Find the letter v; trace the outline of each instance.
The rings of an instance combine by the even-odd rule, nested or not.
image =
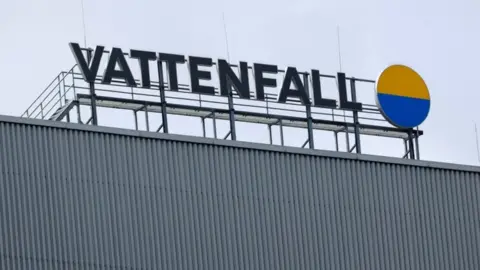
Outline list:
[[[89,67],[87,62],[84,56],[78,43],[70,43],[69,45],[82,74],[85,81],[92,83],[94,82],[97,75],[100,63],[104,50],[104,46],[98,46],[96,47],[93,59]]]

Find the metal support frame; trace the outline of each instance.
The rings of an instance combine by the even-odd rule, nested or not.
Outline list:
[[[339,133],[345,132],[346,140],[346,152],[362,153],[360,134],[382,136],[403,139],[405,146],[405,158],[419,159],[419,136],[424,133],[417,128],[409,130],[370,124],[359,123],[365,119],[374,120],[366,114],[376,113],[375,108],[369,107],[374,105],[364,104],[365,111],[352,111],[353,115],[348,115],[349,120],[335,121],[337,114],[331,109],[331,121],[322,119],[325,115],[330,118],[330,112],[326,113],[321,112],[314,108],[311,99],[309,73],[302,73],[304,85],[309,101],[304,105],[300,104],[297,99],[288,99],[286,103],[297,107],[294,111],[306,115],[301,117],[290,115],[276,111],[289,110],[276,108],[268,97],[263,105],[245,105],[254,108],[265,107],[266,113],[259,113],[249,109],[244,109],[244,103],[238,103],[239,108],[235,108],[235,99],[239,98],[236,94],[231,82],[228,78],[228,99],[217,101],[202,100],[202,95],[198,95],[199,107],[179,103],[178,100],[183,100],[195,101],[195,99],[171,97],[168,95],[167,86],[164,81],[163,66],[162,61],[157,61],[159,78],[158,87],[159,92],[154,95],[147,92],[136,91],[131,87],[126,87],[124,93],[132,95],[128,98],[119,98],[111,96],[107,93],[123,93],[122,91],[102,88],[98,79],[92,83],[80,83],[77,87],[76,80],[81,80],[81,76],[73,71],[75,66],[68,72],[63,72],[53,80],[44,92],[48,89],[58,101],[54,103],[46,98],[42,101],[36,102],[40,97],[27,109],[26,116],[32,118],[44,118],[49,117],[49,111],[60,103],[60,108],[68,102],[72,93],[76,108],[77,119],[73,119],[71,115],[66,114],[67,121],[82,123],[80,106],[86,106],[91,108],[91,115],[86,124],[98,125],[97,106],[109,108],[133,110],[135,121],[135,129],[139,130],[138,115],[138,110],[145,110],[146,131],[150,131],[149,114],[153,112],[162,114],[162,123],[155,132],[168,133],[168,114],[192,116],[201,118],[203,130],[203,136],[206,137],[206,118],[212,118],[214,138],[236,140],[236,121],[255,123],[262,123],[268,126],[270,144],[274,144],[273,135],[273,126],[279,125],[280,146],[285,146],[283,126],[294,127],[299,127],[307,130],[307,140],[301,145],[305,149],[308,142],[310,149],[315,149],[314,140],[314,129],[325,130],[333,132],[336,150],[340,152]],[[224,135],[217,135],[217,119],[229,122],[230,130]],[[356,85],[363,79],[347,78],[350,82],[351,98],[353,102],[357,102]],[[92,61],[93,49],[82,49],[87,52],[88,64]],[[112,85],[125,87],[122,81],[113,81]],[[71,85],[63,79],[71,74],[72,78]],[[189,92],[188,84],[177,91]],[[143,98],[155,96],[158,101],[147,100]],[[222,108],[210,106],[210,103],[222,104]],[[354,141],[350,142],[350,133],[354,133]],[[37,105],[32,110],[38,114],[32,114],[31,107]],[[271,115],[272,109],[276,112]],[[151,84],[156,86],[156,81]],[[167,95],[169,100],[167,104]]]
[[[408,139],[409,149],[410,159],[415,159],[415,153],[414,144],[414,140],[412,130],[411,128],[408,132]]]
[[[339,151],[339,146],[338,133],[342,131],[343,130],[333,131],[335,142],[336,151]],[[334,111],[332,108],[331,111],[332,121],[335,121],[335,116]],[[348,132],[348,130],[345,131]]]
[[[303,144],[301,147],[301,148],[305,148],[305,146],[309,143],[309,139],[307,137],[307,139]]]
[[[66,72],[65,74],[61,73],[63,74],[62,83],[63,89],[63,93],[62,97],[64,97],[64,104],[68,103],[67,102],[66,95],[67,90],[65,82],[65,80],[68,74]]]
[[[354,128],[355,140],[355,145],[356,153],[360,154],[361,152],[360,132],[359,129],[359,120],[358,113],[357,111],[353,111]],[[355,82],[355,78],[351,78],[350,80],[351,92],[352,97],[352,101],[355,102],[357,101],[356,91]]]
[[[349,153],[350,151],[350,139],[349,134],[348,127],[346,124],[344,128],[345,129],[346,141],[346,149]]]
[[[159,82],[160,99],[162,110],[162,122],[163,130],[164,134],[169,132],[168,127],[167,106],[167,102],[166,101],[164,85],[163,70],[162,62],[161,61],[157,61],[158,70]]]
[[[351,153],[351,151],[352,153],[355,148],[356,150],[356,144],[355,144],[347,151]]]
[[[416,130],[415,139],[416,153],[416,157],[419,161],[420,160],[420,156],[419,143],[419,129],[417,125]]]
[[[147,131],[150,131],[149,126],[149,122],[148,111],[148,107],[146,104],[144,107],[145,111],[145,115],[146,127]]]
[[[281,121],[279,118],[278,120],[273,123],[268,124],[269,132],[269,133],[270,144],[273,144],[272,127],[273,125],[277,125],[278,123],[280,130],[280,135],[281,145],[283,145],[283,131]]]
[[[95,127],[96,126],[98,125],[97,116],[96,99],[95,86],[95,82],[89,82],[89,87],[91,98],[91,113],[92,123]],[[88,48],[87,51],[87,60],[89,65],[91,64],[92,56],[92,51],[94,51],[90,48]]]
[[[205,122],[207,118],[212,118],[214,135],[213,137],[226,139],[233,134],[230,131],[220,137],[218,135],[216,124],[216,120],[219,119],[230,121],[230,117],[229,110],[223,109],[216,109],[210,108],[202,110],[207,114],[201,115],[203,130],[203,134],[206,138],[206,129]],[[406,148],[406,154],[404,157],[419,159],[416,150],[418,143],[418,137],[423,132],[411,129],[409,130],[400,130],[407,136],[403,138]],[[350,122],[336,122],[339,128],[334,130],[335,146],[336,150],[339,150],[339,146],[338,133],[345,132],[346,136],[346,152],[353,152],[357,147],[356,141],[351,146],[348,130],[355,129],[355,124]],[[135,118],[135,128],[138,129],[138,111],[145,110],[147,122],[150,112],[161,112],[160,102],[135,100],[131,103],[139,105],[133,110]],[[294,117],[287,117],[276,118],[274,123],[272,121],[265,123],[269,129],[269,135],[270,143],[273,144],[273,126],[278,124],[280,133],[280,145],[284,145],[283,127],[286,123],[281,120],[292,121],[296,121]],[[116,102],[120,104],[126,102],[123,98],[119,98],[99,96],[97,98],[102,105],[105,102]],[[90,105],[89,95],[80,94],[77,96],[78,100],[75,104]],[[188,108],[194,109],[194,107],[179,105],[174,105],[170,104],[171,107],[184,110]],[[377,127],[363,124],[359,124],[358,129],[362,128],[365,129]],[[316,119],[312,119],[313,125],[319,124],[322,120]],[[310,142],[310,138],[307,138],[307,141],[303,143],[302,148],[306,147],[306,144]],[[390,128],[385,128],[385,132],[392,131],[396,131],[396,129]],[[163,123],[157,130],[157,132],[164,128]],[[305,125],[307,129],[307,119],[303,118]],[[147,130],[151,129],[148,122],[147,125]],[[94,118],[90,118],[87,124],[91,122]],[[235,113],[242,115],[243,111]],[[261,113],[256,116],[261,117]],[[114,107],[119,105],[110,105]],[[325,124],[331,123],[326,121]]]
[[[281,118],[278,122],[279,124],[280,134],[280,138],[281,146],[284,146],[284,139],[283,128],[283,124]]]
[[[235,114],[233,97],[232,84],[230,78],[227,78],[228,96],[228,102],[229,118],[230,130],[231,140],[236,140],[235,120]]]
[[[137,110],[133,110],[134,117],[135,123],[135,130],[138,130],[138,119]]]
[[[336,151],[339,151],[339,147],[338,136],[338,131],[334,131],[333,134],[334,132],[334,137],[335,141]]]
[[[150,132],[149,116],[148,108],[148,104],[145,104],[140,107],[136,109],[133,110],[135,121],[135,127],[137,131],[138,129],[138,112],[141,111],[145,111],[146,130]],[[162,123],[162,125],[157,129],[157,133],[160,130],[163,125],[164,127],[164,123]]]
[[[76,97],[77,93],[77,91],[75,83],[75,78],[73,68],[72,70],[72,74],[71,72],[72,79],[72,83],[71,87],[73,91],[73,96]]]
[[[409,129],[408,132],[408,138],[404,139],[404,145],[405,153],[403,157],[402,158],[416,159],[420,159],[419,156],[419,150],[418,139],[419,135],[418,132],[418,127],[417,129],[417,133],[416,131],[415,134],[413,129]]]
[[[272,129],[272,124],[268,124],[269,134],[269,143],[272,144],[273,144]]]
[[[201,117],[202,125],[202,129],[203,137],[206,137],[206,130],[205,121],[205,117]]]
[[[158,128],[156,131],[158,133],[163,127],[163,122]]]
[[[60,76],[56,77],[58,78],[58,88],[59,104],[61,108],[63,106],[62,101],[61,85],[61,81],[64,81],[62,80],[61,80]]]
[[[307,93],[308,101],[306,105],[305,104],[306,109],[307,125],[308,138],[309,146],[310,149],[314,149],[314,144],[313,129],[312,125],[313,121],[311,110],[311,103],[310,99],[308,74],[306,72],[303,76],[304,78],[304,82],[305,92]]]
[[[232,136],[232,132],[231,131],[227,132],[228,133],[224,136],[223,140],[226,140],[231,134]]]
[[[265,101],[266,103],[266,114],[269,115],[269,100],[267,94],[266,95]]]
[[[214,114],[216,112],[212,111],[206,115],[202,117],[201,117],[203,133],[203,137],[206,137],[206,130],[205,119],[212,117],[214,133],[215,139],[216,137],[216,126]]]
[[[413,150],[415,149],[411,148],[410,140],[408,139],[404,139],[405,151],[405,153],[402,158],[404,159],[409,158],[409,159],[413,158],[411,157],[413,152],[415,151]]]
[[[81,119],[81,110],[80,106],[82,106],[78,103],[76,107],[77,107],[77,119],[78,123],[83,124],[82,120]]]
[[[215,111],[211,111],[213,112],[211,113],[212,115],[213,126],[214,138],[217,139],[217,129],[216,124]]]

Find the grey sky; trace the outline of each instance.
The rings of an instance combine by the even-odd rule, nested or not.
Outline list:
[[[478,165],[473,121],[480,123],[478,103],[478,77],[480,57],[480,0],[446,1],[431,0],[415,1],[357,1],[353,0],[335,1],[248,1],[166,1],[84,0],[86,21],[87,42],[89,46],[101,45],[194,55],[225,58],[226,54],[222,22],[222,10],[225,14],[228,30],[231,61],[265,62],[284,67],[290,65],[303,69],[318,68],[323,73],[334,74],[339,70],[336,29],[339,24],[341,32],[342,70],[351,76],[375,79],[383,68],[392,63],[402,63],[411,66],[419,72],[428,84],[432,99],[432,107],[429,117],[421,127],[426,133],[421,139],[421,159]],[[3,0],[0,4],[0,93],[0,114],[20,115],[58,73],[71,67],[75,62],[68,47],[68,42],[74,41],[84,44],[81,15],[81,1],[39,0],[25,0],[9,1]],[[388,142],[372,138],[364,143],[380,151],[391,146]],[[302,143],[304,138],[297,140]]]

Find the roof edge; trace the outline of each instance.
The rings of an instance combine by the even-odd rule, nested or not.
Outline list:
[[[18,117],[4,115],[0,115],[0,122],[48,127],[85,131],[146,138],[176,141],[232,147],[236,147],[279,152],[336,158],[347,159],[404,165],[439,169],[463,171],[480,173],[480,167],[476,166],[442,162],[396,158],[392,157],[375,155],[350,153],[316,149],[309,149],[249,142],[226,140],[193,136],[176,134],[170,134],[141,131],[120,128],[88,125],[82,124],[52,121]]]

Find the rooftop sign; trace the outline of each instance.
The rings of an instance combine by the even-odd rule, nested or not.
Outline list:
[[[201,94],[215,95],[215,87],[204,84],[212,79],[212,73],[205,68],[216,66],[218,72],[220,95],[229,96],[229,84],[240,98],[246,99],[265,100],[265,87],[280,87],[277,99],[277,103],[286,103],[288,98],[298,98],[302,104],[317,107],[357,111],[362,111],[362,103],[348,100],[347,95],[347,80],[345,73],[339,72],[336,76],[339,97],[339,101],[323,97],[320,82],[320,72],[315,69],[310,70],[308,78],[313,97],[311,102],[303,73],[299,72],[295,67],[287,67],[284,72],[284,77],[281,85],[277,85],[277,80],[268,76],[279,73],[278,65],[253,63],[253,78],[249,78],[249,64],[240,60],[238,64],[238,74],[232,69],[232,65],[224,59],[217,59],[216,63],[212,58],[155,52],[131,49],[127,57],[137,60],[141,75],[140,86],[135,80],[123,49],[113,47],[109,53],[106,68],[100,72],[100,64],[105,52],[105,46],[96,46],[91,61],[87,61],[78,43],[70,43],[70,47],[85,81],[93,83],[99,72],[104,73],[100,81],[104,84],[110,84],[114,78],[122,80],[130,87],[152,88],[150,77],[151,72],[158,72],[159,76],[163,76],[161,65],[165,64],[169,83],[169,90],[174,91],[178,90],[178,65],[187,65],[189,71],[191,92]],[[412,128],[422,123],[427,116],[430,106],[428,90],[420,76],[408,67],[396,65],[388,68],[381,74],[376,84],[377,98],[377,104],[382,114],[392,125],[403,128]],[[157,71],[150,71],[150,62],[157,62]],[[250,80],[254,82],[254,95],[251,95]]]

